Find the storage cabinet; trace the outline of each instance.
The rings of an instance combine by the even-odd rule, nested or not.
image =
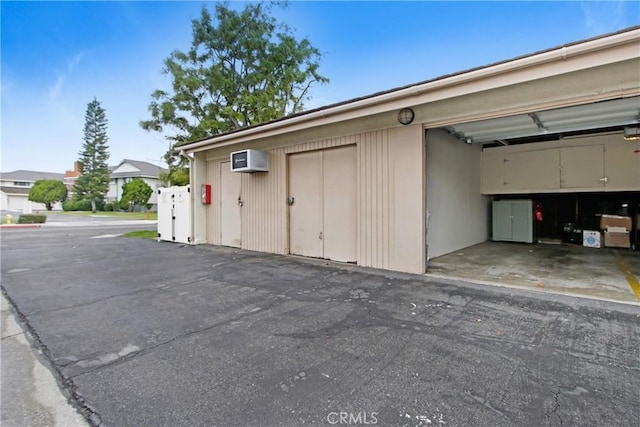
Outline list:
[[[607,180],[605,176],[604,159],[604,146],[600,145],[595,145],[591,146],[583,146],[563,148],[560,149],[560,188],[577,188],[598,191],[604,191]]]
[[[640,191],[640,141],[623,141],[624,143],[606,145],[605,150],[604,163],[604,169],[607,177],[606,188],[611,189],[615,188],[620,191]]]
[[[501,201],[494,201],[492,210],[493,238],[494,241],[507,241],[533,243],[533,200],[503,200]]]
[[[504,187],[507,192],[516,192],[520,189],[529,188],[537,192],[543,192],[550,189],[558,188],[560,184],[559,167],[560,160],[558,150],[547,150],[539,150],[519,152],[508,154],[504,156]]]
[[[604,191],[640,191],[640,142],[626,141],[619,135],[615,134],[567,141],[557,141],[490,148],[484,150],[482,154],[482,194],[509,194]]]

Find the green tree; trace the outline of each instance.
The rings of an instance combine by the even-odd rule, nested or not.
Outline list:
[[[329,80],[318,73],[320,53],[307,39],[297,40],[288,26],[276,20],[270,13],[274,3],[249,3],[240,11],[232,10],[226,2],[215,3],[214,18],[204,5],[199,19],[192,19],[193,40],[190,49],[186,52],[175,50],[164,62],[163,72],[171,77],[172,91],[157,90],[152,93],[149,108],[151,119],[139,123],[144,130],[165,133],[170,146],[165,158],[169,167],[168,178],[171,184],[177,184],[174,179],[185,175],[174,175],[173,171],[186,168],[186,159],[175,154],[175,147],[187,142],[279,118],[303,110],[305,101],[309,99],[309,89],[316,83],[325,83]]]
[[[123,193],[121,201],[121,207],[123,204],[128,205],[132,202],[135,205],[142,205],[147,203],[153,192],[153,190],[142,178],[134,178],[122,186]]]
[[[52,204],[59,201],[61,202],[66,200],[67,194],[67,189],[63,182],[58,180],[45,179],[41,180],[37,180],[29,191],[28,200],[39,203],[45,204],[48,211],[52,211]]]
[[[188,168],[182,167],[177,167],[172,170],[168,170],[167,172],[161,172],[157,178],[165,185],[169,185],[182,186],[189,184],[190,178],[189,172]]]
[[[88,105],[85,116],[84,141],[79,157],[79,164],[81,173],[74,185],[74,200],[90,200],[92,212],[96,212],[96,203],[103,200],[108,190],[110,178],[107,162],[109,156],[107,143],[108,139],[106,131],[107,127],[107,121],[105,111],[95,97]]]

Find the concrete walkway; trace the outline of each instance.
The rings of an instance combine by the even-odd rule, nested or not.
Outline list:
[[[1,299],[1,314],[2,318],[1,333],[2,342],[0,349],[2,365],[0,382],[1,400],[0,424],[4,427],[41,426],[58,426],[63,427],[88,426],[84,419],[67,401],[62,395],[52,374],[39,360],[40,355],[35,353],[22,329],[16,320],[10,306],[2,294]]]

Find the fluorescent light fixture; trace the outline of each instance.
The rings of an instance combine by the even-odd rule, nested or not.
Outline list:
[[[625,127],[624,130],[624,139],[627,140],[640,140],[640,126],[632,126],[630,127]]]

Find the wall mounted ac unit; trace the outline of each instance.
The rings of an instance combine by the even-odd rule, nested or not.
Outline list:
[[[233,152],[230,155],[231,172],[268,172],[268,152],[250,149]]]

